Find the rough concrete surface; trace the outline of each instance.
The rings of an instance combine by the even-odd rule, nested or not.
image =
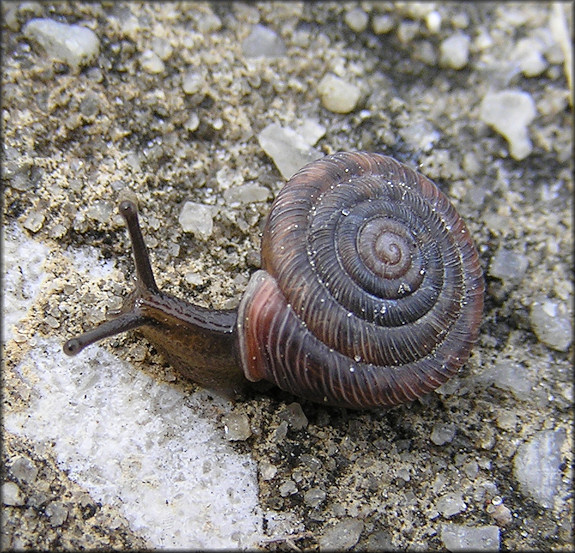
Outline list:
[[[299,550],[573,550],[572,225],[572,3],[267,3],[3,2],[2,6],[3,240],[3,427],[2,549],[161,548]],[[130,288],[133,265],[123,223],[116,210],[120,198],[136,198],[159,287],[208,307],[236,307],[249,277],[258,266],[262,221],[288,170],[281,143],[298,149],[287,161],[306,160],[337,151],[368,150],[390,154],[434,179],[452,200],[474,235],[486,276],[485,312],[478,345],[457,378],[420,400],[388,411],[356,412],[309,403],[275,389],[254,391],[234,405],[183,380],[137,332],[111,338],[70,359],[60,352],[63,340],[101,321],[109,310],[117,309]],[[182,210],[186,203],[201,204],[203,224]]]

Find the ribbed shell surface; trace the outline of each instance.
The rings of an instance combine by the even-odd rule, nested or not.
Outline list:
[[[307,165],[290,179],[273,203],[262,237],[262,270],[254,274],[241,303],[238,318],[239,350],[244,371],[250,380],[269,380],[288,392],[322,403],[353,408],[387,407],[410,401],[438,387],[454,375],[467,359],[478,334],[483,305],[484,283],[477,253],[466,226],[444,194],[429,179],[392,158],[377,153],[337,153]]]

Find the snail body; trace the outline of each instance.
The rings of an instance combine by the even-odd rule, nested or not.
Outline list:
[[[296,395],[319,403],[354,408],[390,407],[416,399],[443,384],[464,365],[477,338],[483,306],[484,283],[478,255],[467,228],[445,195],[426,177],[390,157],[372,153],[337,153],[308,164],[291,178],[274,200],[262,235],[262,268],[253,274],[237,310],[209,310],[161,292],[156,286],[134,206],[130,201],[119,204],[130,233],[138,277],[136,288],[126,301],[119,316],[65,343],[64,351],[71,355],[102,338],[137,327],[185,376],[209,388],[233,393],[249,381],[267,380]]]

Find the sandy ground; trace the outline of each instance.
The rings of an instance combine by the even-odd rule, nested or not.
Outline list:
[[[570,335],[572,312],[572,110],[568,54],[557,25],[572,33],[571,4],[407,3],[23,3],[3,3],[3,205],[5,341],[3,355],[4,469],[2,543],[4,549],[156,548],[379,549],[453,550],[452,534],[476,550],[483,535],[491,549],[573,550],[571,477],[573,400]],[[379,150],[415,167],[440,184],[467,222],[479,250],[487,281],[485,312],[478,345],[459,376],[422,400],[389,411],[357,412],[314,405],[272,388],[232,405],[181,379],[147,342],[133,333],[104,342],[71,361],[59,351],[63,340],[103,319],[106,310],[117,308],[129,288],[132,263],[123,223],[116,213],[118,198],[136,197],[160,287],[209,307],[236,307],[250,275],[259,265],[259,233],[270,203],[284,180],[256,138],[270,122],[296,129],[309,120],[326,129],[314,148],[325,154],[343,150]],[[98,39],[98,55],[74,68],[25,38],[22,29],[29,20],[40,17],[91,28]],[[481,117],[482,101],[488,94],[507,90],[524,92],[536,110],[509,141]],[[334,113],[322,105],[317,83],[329,72],[360,89],[358,100],[349,113]],[[213,231],[205,240],[183,232],[177,219],[186,200],[212,206]],[[286,47],[284,55],[247,59],[241,45],[258,23],[274,31]],[[230,189],[254,183],[270,191],[249,203],[234,202]],[[470,47],[461,61],[443,41],[455,35]],[[228,441],[231,423],[249,428]],[[515,139],[527,151],[511,155]]]

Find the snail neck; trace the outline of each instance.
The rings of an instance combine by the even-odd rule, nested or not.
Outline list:
[[[159,292],[151,296],[141,297],[135,300],[135,305],[144,318],[140,331],[183,376],[205,387],[232,398],[242,391],[246,380],[238,364],[236,350],[236,332],[237,310],[212,310],[187,302],[164,293]]]

